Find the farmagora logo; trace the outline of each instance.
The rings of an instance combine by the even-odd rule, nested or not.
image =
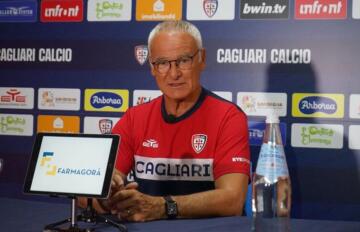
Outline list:
[[[46,169],[47,171],[44,173],[49,176],[54,176],[56,175],[57,167],[56,165],[52,164],[52,160],[54,156],[54,152],[45,151],[44,153],[43,151],[42,157],[40,161],[40,166]]]
[[[101,176],[101,174],[100,169],[84,168],[80,169],[76,168],[63,167],[59,167],[55,164],[54,160],[55,156],[54,152],[50,151],[47,151],[43,152],[42,157],[40,160],[40,167],[44,168],[45,170],[45,175],[49,176],[64,175],[72,175],[77,176],[75,175],[88,176]]]

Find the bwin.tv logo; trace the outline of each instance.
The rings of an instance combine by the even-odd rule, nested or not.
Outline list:
[[[46,175],[53,176],[55,176],[57,168],[57,166],[55,165],[51,165],[50,162],[51,162],[54,155],[54,152],[50,152],[44,151],[40,162],[40,166],[43,167],[47,168]]]

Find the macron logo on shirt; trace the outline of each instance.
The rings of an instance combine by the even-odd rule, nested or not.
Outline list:
[[[144,141],[142,145],[144,146],[142,147],[145,147],[158,148],[159,146],[158,142],[156,140],[152,139],[148,139]]]
[[[248,159],[241,157],[233,157],[232,160],[232,162],[244,162],[250,164],[250,161]]]

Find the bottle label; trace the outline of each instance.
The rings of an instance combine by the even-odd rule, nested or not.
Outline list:
[[[274,183],[277,181],[278,177],[284,177],[289,176],[284,150],[282,145],[281,145],[262,144],[260,152],[256,169],[256,174],[264,176],[270,183]]]

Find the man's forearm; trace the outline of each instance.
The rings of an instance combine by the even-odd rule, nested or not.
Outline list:
[[[224,216],[229,216],[240,215],[242,214],[245,198],[236,193],[229,190],[219,189],[208,191],[189,195],[181,196],[173,196],[173,199],[177,202],[178,208],[178,218],[196,218],[201,217]]]

